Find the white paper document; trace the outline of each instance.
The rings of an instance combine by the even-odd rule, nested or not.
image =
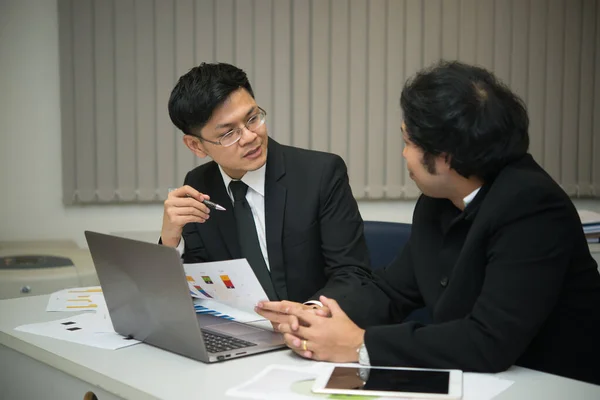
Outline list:
[[[84,311],[98,311],[106,308],[106,304],[104,300],[103,294],[100,286],[94,286],[92,287],[87,287],[66,289],[55,292],[50,295],[46,311],[52,312],[65,311],[75,311],[79,312]]]
[[[302,400],[320,398],[334,398],[329,395],[312,393],[312,387],[315,379],[321,374],[329,370],[329,363],[314,363],[305,367],[295,367],[283,365],[271,365],[246,382],[227,391],[226,395],[235,397],[255,399],[278,400]],[[463,373],[463,400],[491,400],[512,385],[514,381],[498,378],[491,374]],[[367,397],[371,399],[394,399],[394,397]],[[358,365],[356,364],[338,364],[342,365]],[[358,398],[364,398],[361,396],[354,396]],[[408,400],[404,396],[403,400]]]
[[[184,267],[191,293],[197,298],[203,300],[212,300],[242,311],[256,315],[253,307],[260,301],[268,300],[267,296],[246,259],[235,259],[226,261],[184,264]]]
[[[588,210],[578,210],[578,213],[582,223],[582,225],[600,224],[600,213],[595,212]]]
[[[140,342],[133,339],[129,339],[117,334],[114,330],[108,314],[102,313],[86,313],[59,320],[47,322],[30,324],[17,327],[15,330],[77,343],[100,348],[114,350],[120,348],[130,346]]]

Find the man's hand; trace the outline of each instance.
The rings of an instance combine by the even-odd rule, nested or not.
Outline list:
[[[210,209],[201,202],[205,199],[211,199],[208,195],[201,193],[190,186],[186,185],[170,192],[164,203],[163,223],[161,233],[161,237],[163,245],[171,247],[177,247],[181,239],[182,231],[185,224],[194,222],[203,223],[209,218]]]
[[[294,330],[290,326],[282,324],[279,329],[284,335],[285,342],[293,351],[305,358],[334,362],[358,362],[357,350],[363,342],[365,331],[352,322],[339,306],[335,300],[321,296],[320,301],[331,311],[331,318],[323,318],[310,311],[297,308],[290,308],[289,313],[298,318],[299,322],[298,328]]]
[[[275,331],[281,331],[284,325],[293,331],[297,330],[300,324],[298,318],[294,315],[292,315],[292,310],[298,311],[303,310],[322,317],[328,317],[331,315],[327,307],[321,307],[312,304],[308,305],[289,301],[265,301],[263,302],[259,302],[255,308],[257,313],[270,321]]]

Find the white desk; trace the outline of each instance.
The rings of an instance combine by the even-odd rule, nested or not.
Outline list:
[[[203,399],[216,400],[225,398],[225,390],[247,380],[270,364],[306,365],[312,361],[300,359],[288,350],[279,351],[208,365],[143,344],[114,351],[100,349],[15,331],[15,327],[25,324],[59,319],[72,314],[45,312],[48,295],[0,301],[0,399],[82,399],[88,390],[94,392],[99,400],[128,399]],[[516,381],[511,387],[496,399],[600,400],[600,386],[592,385],[523,368],[514,367],[497,376]]]

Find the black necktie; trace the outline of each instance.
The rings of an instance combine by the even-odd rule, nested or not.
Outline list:
[[[243,257],[247,259],[255,274],[270,300],[279,300],[272,283],[270,274],[261,251],[255,224],[251,209],[246,199],[247,185],[241,181],[231,181],[229,186],[234,198],[234,215],[236,220],[238,231],[238,237]]]

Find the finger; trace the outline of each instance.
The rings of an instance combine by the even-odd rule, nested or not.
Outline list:
[[[194,188],[188,185],[185,185],[181,187],[183,195],[180,197],[187,196],[196,199],[196,200],[201,202],[205,199],[210,200],[210,196],[206,194],[200,192]]]
[[[331,313],[329,309],[330,308],[324,307],[314,311],[315,315],[317,315],[323,317],[331,317]]]
[[[343,316],[341,315],[346,316],[345,312],[343,311],[335,299],[330,299],[324,296],[320,296],[320,300],[323,304],[325,306],[329,309],[330,312],[332,317],[334,317],[338,315]]]
[[[302,304],[286,301],[262,301],[257,304],[257,307],[263,309],[276,312],[283,314],[288,314],[291,310],[302,309]]]
[[[170,205],[178,208],[187,207],[192,207],[197,209],[205,213],[210,213],[210,208],[200,201],[195,198],[187,197],[177,198],[170,200]]]
[[[179,217],[194,216],[205,219],[207,219],[210,217],[209,213],[203,211],[197,208],[193,207],[174,207],[169,210],[169,215],[173,218]]]
[[[315,337],[314,330],[310,327],[299,325],[294,331],[289,324],[282,323],[278,328],[281,333],[287,334],[297,339],[294,343],[293,341],[295,347],[301,347],[301,339],[313,340],[314,342]],[[320,319],[322,317],[317,317]]]
[[[316,315],[316,310],[311,309],[293,308],[289,310],[289,314],[295,316],[299,319],[301,326],[303,322],[304,323],[309,326],[315,323],[317,320],[323,317]]]
[[[260,309],[256,307],[255,308],[255,312],[265,318],[272,322],[279,323],[286,323],[290,324],[292,321],[289,315]]]
[[[182,199],[186,199],[194,200],[201,203],[204,199],[210,200],[210,196],[206,194],[200,192],[188,185],[186,185],[179,188],[169,191],[168,197],[168,201],[177,201]]]
[[[279,323],[271,322],[274,332],[280,332],[278,328],[280,324]]]
[[[181,216],[176,218],[171,222],[174,224],[179,226],[183,226],[189,223],[202,223],[206,222],[206,219],[200,217],[192,216],[187,216],[181,217]]]
[[[210,209],[205,204],[201,203],[194,199],[190,198],[175,198],[173,199],[169,199],[164,202],[165,213],[172,219],[179,215],[194,215],[202,217],[207,218],[210,213]]]
[[[291,334],[287,333],[283,335],[287,346],[297,354],[303,357],[308,358],[313,358],[314,353],[308,347],[308,342],[306,342],[306,351],[304,348],[303,343],[303,339]]]
[[[288,347],[302,351],[304,351],[303,346],[302,348],[302,343],[306,338],[300,336],[294,333],[284,332],[283,334],[284,340],[288,346]]]

